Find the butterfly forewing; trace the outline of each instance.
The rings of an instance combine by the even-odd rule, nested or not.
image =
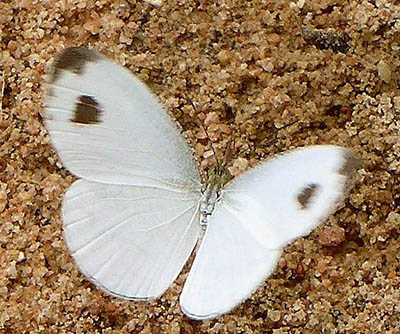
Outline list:
[[[348,191],[356,171],[356,161],[351,151],[333,146],[316,146],[293,151],[263,163],[234,180],[222,191],[222,197],[209,221],[207,230],[184,287],[180,300],[182,308],[187,315],[197,319],[208,319],[227,312],[246,298],[265,280],[275,267],[282,249],[286,244],[294,239],[307,234],[319,223],[332,213]]]
[[[57,57],[49,76],[47,88],[45,123],[50,133],[52,142],[65,166],[73,173],[83,179],[75,182],[67,192],[63,205],[63,217],[65,237],[69,248],[81,271],[92,281],[111,294],[126,298],[144,299],[157,297],[165,291],[179,273],[194,247],[200,232],[198,210],[200,194],[200,176],[196,162],[189,147],[174,123],[146,87],[126,70],[93,51],[80,48],[68,48]]]
[[[65,49],[57,58],[49,77],[47,90],[45,123],[51,135],[52,142],[66,167],[77,176],[93,181],[115,184],[166,185],[189,187],[199,191],[201,181],[197,163],[188,145],[175,124],[143,83],[119,65],[93,51],[80,48]]]

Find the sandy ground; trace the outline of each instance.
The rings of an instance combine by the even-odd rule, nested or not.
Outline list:
[[[400,267],[399,262],[400,190],[400,98],[399,93],[400,7],[395,0],[345,1],[324,0],[274,1],[169,1],[158,7],[136,1],[43,1],[5,1],[0,2],[0,80],[1,102],[0,125],[0,333],[349,333],[400,333]],[[200,121],[205,123],[218,155],[222,159],[229,142],[233,139],[235,145],[230,163],[232,171],[237,174],[264,158],[291,148],[316,144],[335,144],[355,149],[363,161],[360,182],[353,190],[344,207],[308,236],[287,246],[275,272],[247,301],[230,313],[215,320],[201,322],[190,320],[183,315],[177,302],[184,278],[183,274],[161,298],[152,302],[132,302],[109,297],[90,283],[78,271],[63,241],[60,208],[65,191],[75,178],[65,170],[49,142],[49,135],[42,122],[43,111],[42,86],[44,75],[54,56],[65,46],[90,46],[123,64],[150,86],[174,115],[192,142],[204,169],[213,162],[207,141],[192,108],[184,99],[189,96],[198,107]]]

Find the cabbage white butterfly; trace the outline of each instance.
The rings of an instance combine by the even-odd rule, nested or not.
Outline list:
[[[146,86],[126,70],[96,52],[82,48],[68,48],[57,57],[50,72],[47,89],[45,124],[51,136],[51,140],[66,168],[79,177],[66,193],[62,209],[65,237],[69,249],[81,271],[86,277],[111,295],[134,300],[146,300],[159,297],[173,283],[199,240],[199,248],[180,297],[180,305],[186,315],[195,319],[209,319],[227,312],[247,298],[273,271],[285,245],[296,238],[305,235],[333,212],[349,191],[356,172],[357,160],[352,151],[334,146],[314,146],[298,149],[262,163],[232,181],[223,167],[212,170],[203,184],[198,166],[188,145],[175,124]]]

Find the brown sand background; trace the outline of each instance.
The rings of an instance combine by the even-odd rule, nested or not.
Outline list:
[[[400,98],[399,94],[400,8],[396,1],[316,1],[302,0],[296,1],[168,1],[158,8],[142,2],[128,1],[29,1],[20,0],[0,2],[0,73],[5,78],[0,121],[0,333],[337,333],[400,333],[400,267],[399,262],[400,190]],[[60,206],[64,193],[74,179],[64,168],[49,143],[49,136],[43,125],[42,85],[44,74],[56,53],[64,46],[88,45],[121,63],[148,84],[175,116],[192,142],[204,168],[213,163],[205,137],[185,97],[190,97],[198,107],[199,117],[205,124],[221,160],[229,140],[234,139],[235,147],[229,166],[236,175],[264,158],[291,148],[316,144],[335,144],[353,148],[364,161],[360,182],[353,190],[344,207],[308,236],[287,246],[275,273],[245,302],[232,312],[218,319],[202,322],[189,320],[180,311],[178,300],[184,277],[180,277],[161,298],[152,302],[125,301],[110,297],[97,289],[79,273],[63,242]]]

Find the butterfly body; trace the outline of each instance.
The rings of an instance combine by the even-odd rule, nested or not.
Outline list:
[[[202,193],[200,201],[200,211],[202,215],[201,222],[202,225],[207,225],[207,220],[209,216],[213,213],[216,203],[220,200],[221,196],[221,192],[224,185],[232,179],[232,176],[229,171],[225,166],[218,166],[210,169],[207,175],[206,184]]]
[[[146,86],[124,69],[96,52],[80,48],[70,48],[63,51],[54,62],[47,89],[45,123],[50,133],[52,142],[65,166],[81,179],[72,184],[65,196],[62,209],[65,241],[81,272],[96,285],[111,295],[131,300],[144,300],[158,298],[175,280],[198,243],[198,250],[179,300],[184,313],[193,319],[209,319],[227,312],[247,298],[273,271],[285,245],[295,239],[308,233],[335,211],[350,189],[357,169],[356,158],[351,150],[329,145],[298,149],[261,163],[256,167],[233,179],[224,165],[212,168],[203,182],[196,162],[188,145],[175,124]]]
[[[200,201],[201,222],[199,223],[202,225],[207,225],[207,221],[208,217],[209,216],[213,213],[215,206],[215,205],[219,198],[219,195],[217,190],[212,184],[208,184],[205,190],[202,194]]]

